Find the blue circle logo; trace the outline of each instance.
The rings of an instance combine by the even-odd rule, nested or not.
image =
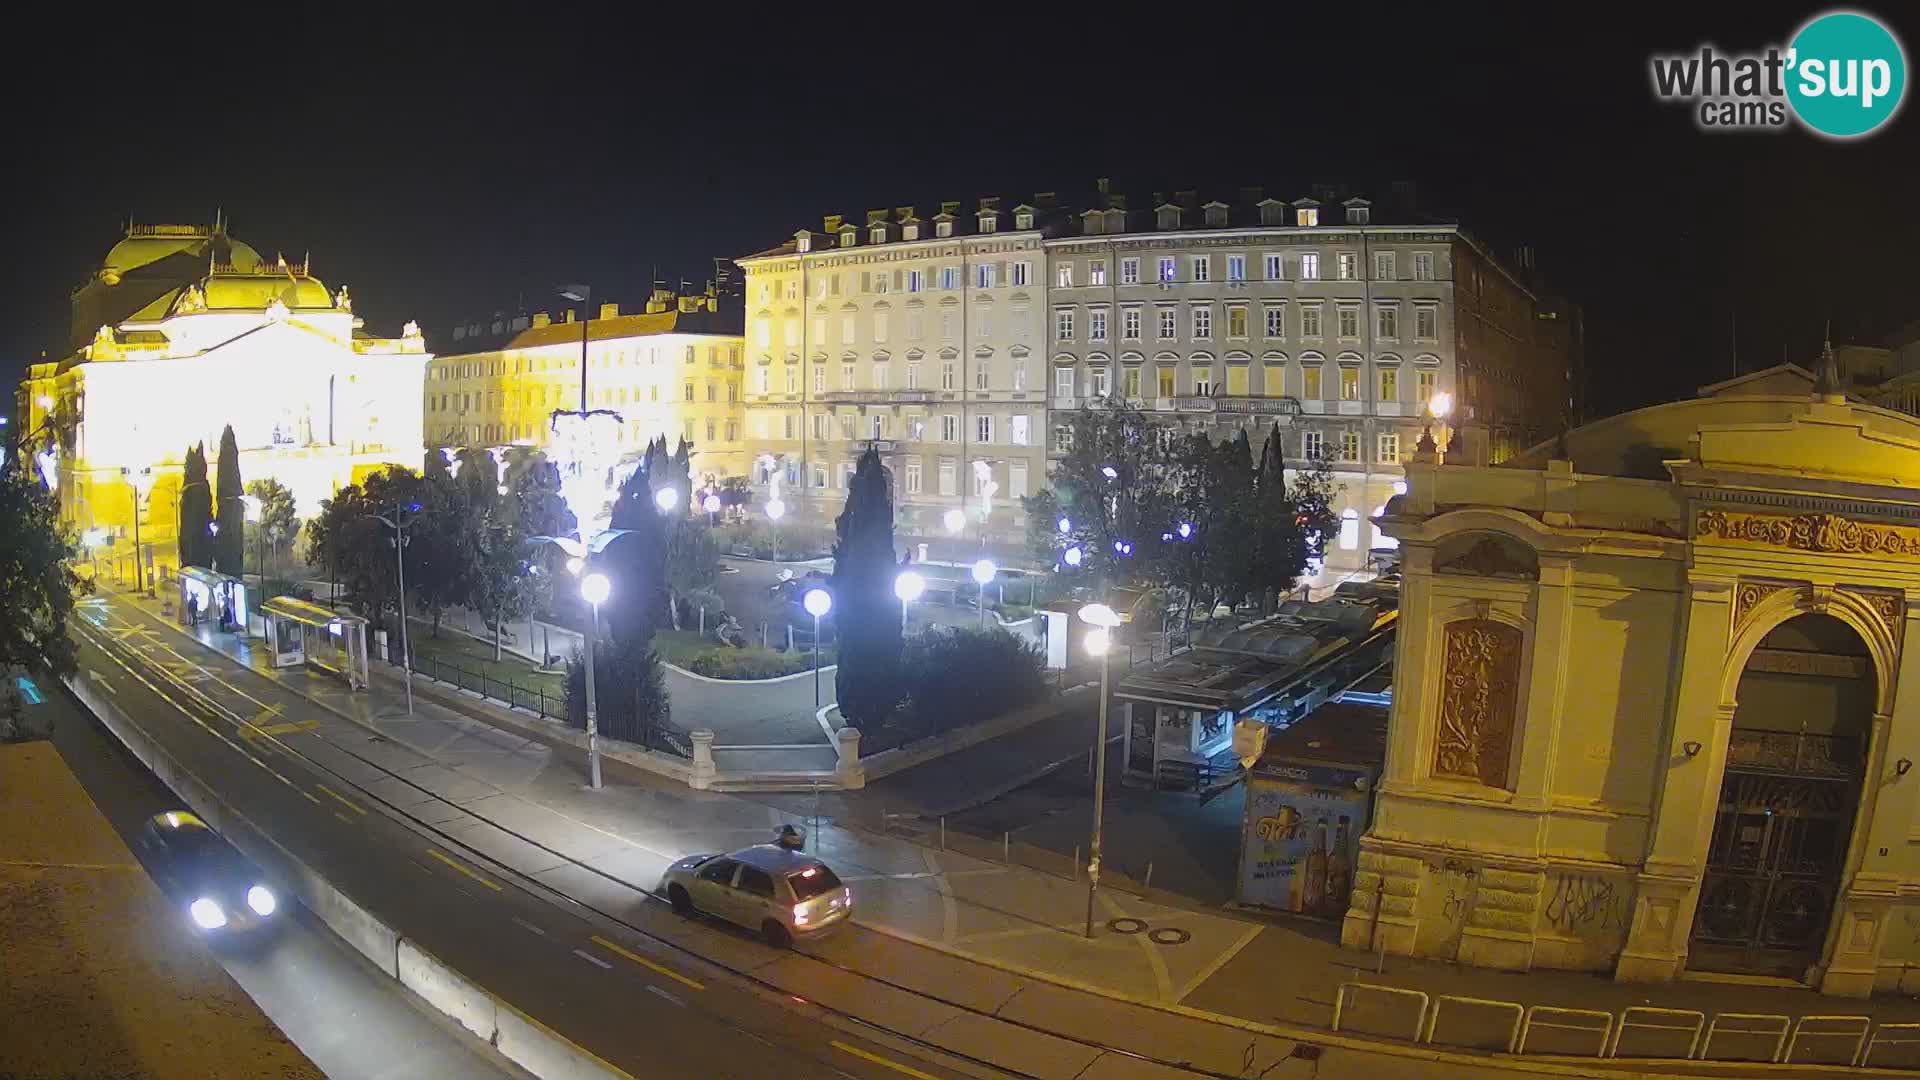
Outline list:
[[[1885,26],[1873,17],[1853,12],[1834,12],[1819,16],[1805,25],[1792,40],[1786,91],[1790,105],[1801,122],[1817,133],[1833,138],[1854,138],[1878,129],[1898,112],[1905,93],[1905,59],[1901,44]]]

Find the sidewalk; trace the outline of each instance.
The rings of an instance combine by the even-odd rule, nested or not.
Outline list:
[[[1124,1046],[1148,1024],[1166,1027],[1166,1012],[1243,1028],[1246,1023],[1328,1029],[1339,984],[1348,980],[1540,1005],[1609,1010],[1630,1005],[1779,1014],[1870,1016],[1885,1022],[1920,1022],[1920,1001],[1898,998],[1853,1001],[1819,997],[1806,989],[1722,983],[1618,984],[1605,976],[1549,971],[1510,975],[1390,956],[1377,976],[1374,957],[1340,949],[1334,929],[1311,923],[1255,921],[1107,887],[1100,894],[1094,937],[1082,937],[1086,883],[962,852],[909,842],[866,825],[891,790],[935,809],[993,775],[1006,778],[1008,759],[1058,750],[1076,759],[1084,753],[1085,729],[1065,720],[970,750],[875,785],[881,797],[821,796],[828,822],[810,831],[809,848],[838,868],[858,894],[856,923],[861,930],[808,947],[822,957],[932,997],[1015,1015],[1031,1008],[1033,1024],[1072,1023],[1108,1045]],[[373,693],[350,694],[334,681],[297,669],[273,672],[244,644],[202,629],[202,642],[350,721],[322,725],[320,733],[364,740],[367,727],[433,761],[424,766],[461,791],[457,813],[479,819],[456,833],[463,843],[562,889],[606,889],[570,862],[557,865],[549,852],[536,858],[507,836],[525,836],[635,888],[650,888],[673,857],[760,841],[780,822],[811,824],[812,796],[796,796],[774,805],[701,792],[615,766],[604,791],[586,790],[572,755],[495,729],[502,711],[488,702],[432,689],[422,694],[413,719],[397,716],[398,678],[388,668],[377,669]],[[902,946],[905,942],[1003,972],[957,972],[949,961]],[[1162,1010],[1160,1020],[1118,1019],[1116,1001]],[[1186,1025],[1182,1039],[1198,1039],[1213,1027]]]

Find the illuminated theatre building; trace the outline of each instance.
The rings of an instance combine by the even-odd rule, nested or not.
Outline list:
[[[300,517],[310,517],[339,488],[394,462],[417,469],[424,451],[420,407],[428,355],[419,328],[410,322],[399,339],[370,336],[353,313],[347,289],[332,292],[311,273],[311,263],[265,258],[215,225],[131,225],[89,280],[72,293],[71,351],[58,361],[34,364],[19,391],[18,415],[25,443],[40,445],[52,434],[56,448],[39,456],[54,472],[63,520],[79,531],[100,528],[118,551],[133,541],[136,502],[143,506],[139,537],[153,566],[174,559],[183,459],[192,444],[206,444],[209,483],[214,483],[222,429],[234,427],[243,482],[272,477],[292,490]]]

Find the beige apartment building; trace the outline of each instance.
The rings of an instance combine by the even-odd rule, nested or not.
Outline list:
[[[495,317],[454,327],[440,342],[448,351],[429,365],[425,386],[425,429],[428,446],[549,446],[553,411],[581,409],[583,335],[585,344],[587,408],[618,413],[617,444],[624,451],[640,451],[652,439],[664,435],[671,446],[683,437],[692,444],[692,476],[701,481],[746,475],[747,461],[740,423],[743,357],[738,300],[715,292],[686,296],[656,288],[642,312],[622,315],[615,304],[601,304],[598,317],[581,324],[569,310],[556,322],[548,313]]]

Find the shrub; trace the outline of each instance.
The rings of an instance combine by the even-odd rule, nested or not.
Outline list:
[[[716,646],[700,650],[687,659],[684,665],[690,671],[709,678],[750,680],[772,678],[807,670],[811,662],[811,654],[789,655],[769,650],[733,648]]]
[[[650,646],[639,656],[624,654],[603,641],[595,655],[596,709],[599,732],[609,737],[647,745],[647,729],[667,726],[670,716],[670,699],[664,683],[664,670],[655,651]],[[577,653],[567,664],[565,690],[567,713],[572,726],[585,730],[585,663]]]
[[[912,725],[929,735],[1001,714],[1043,698],[1047,690],[1040,648],[997,626],[986,630],[959,628],[935,628],[908,640],[903,661]]]

